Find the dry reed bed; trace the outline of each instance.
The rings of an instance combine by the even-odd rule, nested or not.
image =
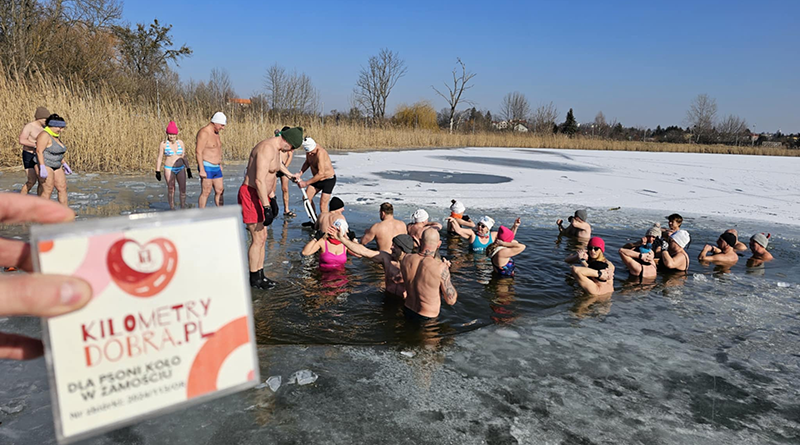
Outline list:
[[[23,124],[29,121],[36,106],[42,105],[64,117],[69,124],[62,139],[68,148],[67,161],[78,172],[102,171],[124,173],[154,170],[159,145],[169,119],[175,119],[181,131],[179,137],[185,142],[190,160],[194,164],[194,137],[198,129],[208,122],[209,117],[186,103],[162,104],[164,110],[159,118],[155,107],[136,104],[133,100],[116,95],[107,90],[93,90],[65,81],[41,78],[18,82],[0,76],[0,106],[6,117],[0,123],[0,142],[4,148],[0,153],[0,166],[20,168],[18,136]],[[319,119],[297,122],[274,122],[234,108],[225,110],[228,115],[228,125],[222,136],[225,160],[244,160],[252,147],[260,140],[271,135],[274,129],[287,125],[303,124],[308,135],[313,137],[324,147],[335,150],[347,150],[477,146],[494,147],[540,147],[565,149],[716,153],[758,155],[799,156],[798,150],[660,143],[582,138],[569,138],[557,135],[540,136],[531,134],[507,133],[448,134],[442,131],[367,127],[362,124],[320,125]]]

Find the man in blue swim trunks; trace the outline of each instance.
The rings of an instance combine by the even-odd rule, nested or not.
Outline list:
[[[221,207],[224,203],[223,195],[224,191],[223,177],[221,166],[222,153],[219,133],[225,128],[227,120],[226,116],[222,112],[218,112],[213,115],[210,123],[200,129],[197,134],[196,139],[196,157],[198,164],[198,170],[201,181],[202,192],[199,198],[198,207],[203,209],[206,205],[207,201],[213,187],[215,194],[215,204]]]

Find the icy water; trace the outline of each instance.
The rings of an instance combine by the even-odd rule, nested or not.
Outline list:
[[[691,217],[683,224],[692,234],[690,273],[660,277],[652,284],[642,285],[628,278],[615,251],[626,241],[639,238],[653,221],[662,221],[672,208],[657,213],[624,209],[589,209],[590,221],[606,242],[608,256],[617,266],[616,293],[604,302],[582,296],[562,259],[576,248],[573,242],[558,239],[555,221],[573,212],[567,205],[521,209],[519,214],[468,208],[473,218],[489,212],[500,224],[510,225],[517,215],[523,220],[518,239],[529,247],[517,260],[517,278],[494,279],[486,256],[469,253],[465,241],[444,236],[441,253],[453,262],[453,281],[460,294],[457,305],[443,308],[437,323],[423,328],[406,323],[399,303],[382,295],[383,270],[377,265],[352,257],[343,272],[322,276],[314,258],[302,258],[299,252],[311,233],[299,225],[306,220],[295,185],[290,187],[291,205],[300,216],[289,221],[279,217],[270,230],[265,271],[281,284],[272,291],[253,293],[262,377],[282,375],[283,383],[275,392],[268,388],[252,390],[85,441],[92,444],[229,443],[487,443],[491,444],[710,443],[798,443],[800,439],[800,289],[797,227]],[[0,444],[55,444],[44,363],[40,361],[0,363]],[[70,202],[82,218],[165,210],[165,186],[148,177],[109,177],[98,175],[70,178]],[[760,268],[747,268],[745,255],[730,271],[702,265],[695,259],[703,245],[731,226],[739,229],[743,242],[755,231],[771,231],[774,261]],[[345,215],[358,235],[377,219],[377,209],[348,202]],[[0,319],[0,330],[39,335],[39,321],[24,318]],[[234,204],[242,167],[226,168],[226,201]],[[285,383],[293,372],[310,368],[320,379],[306,387]],[[19,189],[19,174],[0,174],[0,190]],[[490,179],[472,178],[465,187],[507,187]],[[396,198],[396,213],[405,219],[416,208]],[[433,219],[442,221],[447,209],[427,208]],[[200,186],[190,180],[190,201],[194,206]],[[25,236],[20,228],[3,228],[4,236]],[[415,175],[436,173],[391,171],[390,175]]]

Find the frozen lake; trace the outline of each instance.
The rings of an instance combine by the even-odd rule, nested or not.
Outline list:
[[[800,159],[678,154],[502,149],[456,149],[333,155],[339,181],[335,194],[345,199],[347,220],[359,235],[377,218],[377,204],[389,200],[404,219],[418,207],[425,207],[434,219],[442,221],[452,197],[462,200],[473,218],[487,213],[508,226],[517,215],[524,221],[517,238],[530,247],[519,257],[516,279],[492,279],[486,257],[469,253],[463,241],[444,238],[441,253],[452,259],[459,303],[444,309],[436,325],[422,331],[406,324],[396,305],[380,293],[381,269],[353,257],[341,277],[323,281],[314,261],[298,255],[310,233],[300,227],[304,215],[288,221],[278,218],[270,231],[265,271],[281,283],[274,291],[253,293],[262,377],[281,376],[283,383],[275,392],[268,388],[256,389],[155,419],[84,442],[93,444],[204,443],[422,443],[509,444],[692,443],[731,444],[796,443],[800,437],[800,278],[797,180],[792,177]],[[55,444],[43,359],[32,362],[2,362],[0,393],[0,444]],[[625,241],[640,237],[650,224],[673,212],[681,213],[692,236],[689,275],[661,277],[649,287],[628,279],[615,252]],[[616,291],[610,301],[595,301],[580,294],[562,260],[575,246],[558,238],[554,221],[585,205],[595,232],[606,239],[608,257],[618,265]],[[100,175],[70,177],[70,201],[82,218],[166,209],[164,186],[148,176],[116,178]],[[703,245],[731,226],[738,228],[743,240],[756,232],[771,232],[774,261],[761,268],[747,268],[744,257],[728,273],[698,264],[696,257]],[[0,318],[0,330],[39,335],[38,320]],[[243,166],[226,167],[227,202],[234,202]],[[291,373],[308,368],[320,377],[311,385],[286,384]],[[21,173],[0,174],[1,190],[19,189]],[[299,193],[292,187],[292,206],[302,214]],[[196,202],[199,184],[190,180],[190,202]],[[25,235],[20,229],[9,229],[5,235]]]

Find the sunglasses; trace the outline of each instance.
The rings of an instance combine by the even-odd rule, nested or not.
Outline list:
[[[601,248],[596,246],[592,247],[589,247],[589,250],[600,251],[601,251]]]
[[[485,224],[479,223],[478,222],[477,227],[481,227],[485,228],[487,226],[483,225]]]

